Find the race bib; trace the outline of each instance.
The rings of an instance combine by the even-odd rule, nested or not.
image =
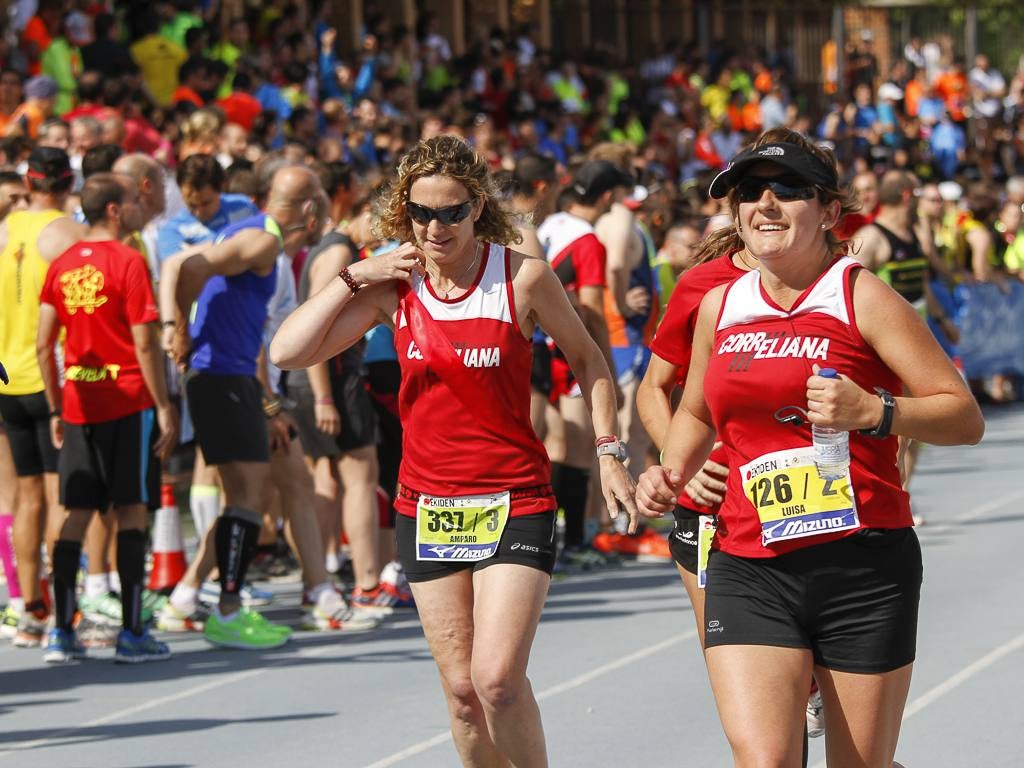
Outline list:
[[[707,581],[707,568],[713,541],[717,526],[715,515],[702,515],[699,517],[698,528],[697,583],[699,589],[705,589]]]
[[[497,552],[501,537],[510,513],[510,494],[506,492],[494,495],[451,498],[421,495],[417,505],[417,561],[473,562],[489,558]]]
[[[839,479],[824,480],[820,478],[814,465],[814,454],[811,446],[764,454],[739,468],[745,495],[755,507],[761,524],[763,545],[768,546],[775,543],[799,538],[859,528],[859,520],[849,470]]]

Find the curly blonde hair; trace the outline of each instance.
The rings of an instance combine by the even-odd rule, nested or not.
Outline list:
[[[787,128],[779,127],[761,133],[749,148],[754,149],[773,143],[788,143],[798,145],[814,156],[828,167],[833,169],[837,168],[837,161],[832,151],[815,143],[802,134]],[[696,263],[701,263],[744,248],[744,244],[737,231],[732,226],[712,232],[700,243]],[[848,187],[832,188],[818,187],[818,198],[824,205],[836,200],[840,201],[840,219],[850,213],[860,210],[860,204],[855,194]],[[839,239],[832,229],[826,233],[826,241],[832,254],[844,253],[848,241]],[[734,220],[738,217],[738,202],[735,187],[728,192],[729,207]]]
[[[510,215],[501,205],[499,192],[485,160],[459,137],[451,135],[441,135],[419,142],[400,160],[395,177],[382,187],[375,201],[375,234],[381,238],[407,242],[415,240],[406,205],[411,187],[418,179],[438,175],[452,179],[465,187],[471,199],[483,201],[483,210],[474,227],[475,238],[505,245],[521,242],[521,237]]]

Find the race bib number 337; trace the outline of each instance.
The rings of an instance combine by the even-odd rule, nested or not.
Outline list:
[[[492,557],[497,551],[510,511],[510,494],[506,492],[487,496],[457,497],[450,498],[422,495],[417,505],[417,560],[426,561],[473,562]]]
[[[842,478],[827,480],[820,478],[814,464],[812,446],[765,454],[739,468],[746,497],[756,509],[762,527],[762,543],[766,546],[782,541],[858,528],[859,522],[849,470]]]

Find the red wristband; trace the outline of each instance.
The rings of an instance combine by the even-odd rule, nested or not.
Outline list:
[[[331,397],[322,397],[320,398],[316,398],[315,403],[317,405],[334,405],[335,400]]]
[[[612,443],[617,442],[619,438],[615,435],[610,435],[606,436],[598,437],[595,441],[595,447],[600,447],[600,446]]]
[[[351,275],[348,267],[346,267],[339,272],[339,276],[347,285],[354,296],[362,287]]]

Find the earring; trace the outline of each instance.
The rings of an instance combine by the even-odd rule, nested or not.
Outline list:
[[[827,225],[826,223],[822,223],[821,225],[821,229],[823,230],[827,229]]]

